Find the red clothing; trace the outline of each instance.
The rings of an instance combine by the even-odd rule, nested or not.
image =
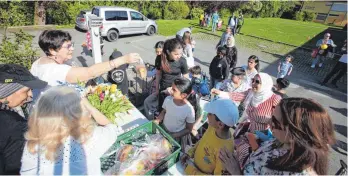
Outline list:
[[[282,98],[278,95],[274,94],[272,96],[260,104],[256,107],[254,107],[250,105],[246,107],[247,119],[250,120],[249,132],[253,133],[254,131],[263,130],[270,128],[270,124],[272,115],[274,108],[278,105]],[[250,146],[248,141],[245,135],[244,135],[235,140],[236,152],[237,152],[238,160],[241,168],[243,168],[244,163],[249,155],[250,155],[250,151],[249,150]],[[242,92],[234,92],[230,93],[230,97],[233,101],[237,101],[239,102],[244,101],[244,100],[250,91],[252,91],[250,88],[248,91]]]
[[[90,32],[89,30],[86,35],[86,43],[88,50],[91,50],[92,48],[92,44]]]

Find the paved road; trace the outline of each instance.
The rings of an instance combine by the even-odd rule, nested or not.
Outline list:
[[[347,96],[346,94],[331,88],[319,86],[313,77],[304,74],[300,72],[294,72],[290,78],[292,83],[288,89],[288,95],[296,97],[304,97],[313,99],[319,102],[327,109],[333,120],[335,126],[337,141],[337,145],[333,146],[331,151],[330,160],[329,174],[334,174],[340,167],[339,162],[340,158],[346,161],[347,153]],[[113,43],[105,42],[104,50],[105,52],[104,61],[108,60],[108,57],[115,48],[124,53],[136,52],[139,53],[145,62],[154,63],[155,57],[154,46],[157,41],[164,40],[171,37],[155,36],[137,35],[124,37]],[[205,72],[208,72],[209,64],[216,53],[214,49],[217,41],[211,40],[198,40],[194,54],[196,58],[196,63],[200,65]],[[270,63],[274,63],[267,58],[273,57],[266,53],[261,52],[244,48],[238,48],[238,65],[244,65],[247,63],[247,59],[251,54],[255,54],[262,58],[261,66],[261,70],[275,76],[276,65]],[[83,53],[81,45],[85,40],[85,33],[79,32],[73,29],[69,29],[70,34],[72,34],[75,44],[74,59],[82,65],[90,65],[94,63],[93,59]],[[36,44],[40,31],[28,31],[32,34],[36,36],[34,40]],[[44,53],[40,51],[42,55]]]

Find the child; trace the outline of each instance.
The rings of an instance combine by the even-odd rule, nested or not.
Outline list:
[[[109,82],[113,84],[116,84],[118,89],[121,90],[122,94],[127,96],[128,94],[128,90],[129,84],[127,75],[126,70],[128,66],[128,64],[124,64],[108,72],[108,76],[107,77]],[[122,54],[120,51],[114,50],[114,52],[110,55],[109,59],[110,61],[118,58],[122,56]]]
[[[200,97],[205,96],[210,94],[210,92],[206,77],[205,75],[202,75],[201,67],[197,65],[197,66],[192,67],[190,70],[190,72],[192,76],[191,80],[193,87],[193,91],[194,89],[195,93],[199,95]]]
[[[171,134],[173,138],[174,138],[182,144],[182,137],[188,134],[192,131],[195,120],[195,107],[197,107],[197,100],[195,95],[192,91],[192,86],[190,81],[186,78],[181,77],[174,80],[171,89],[171,96],[167,96],[162,106],[163,109],[160,114],[154,122],[158,124],[163,122],[163,126],[166,131]]]
[[[220,18],[218,22],[218,30],[221,30],[222,24],[223,22],[221,18]]]
[[[219,46],[221,47],[218,47],[217,54],[212,61],[209,67],[209,72],[211,80],[210,81],[211,85],[211,89],[214,88],[219,89],[220,86],[224,80],[228,78],[229,72],[229,65],[226,58],[226,49],[227,48]]]
[[[291,74],[293,66],[290,62],[293,60],[293,56],[289,55],[285,58],[285,60],[280,62],[278,67],[278,71],[277,78],[283,78],[288,75],[289,76]]]
[[[184,43],[183,57],[186,59],[187,64],[188,68],[192,68],[194,65],[195,67],[193,54],[192,50],[192,46],[191,43],[192,39],[191,35],[184,35],[183,39]]]
[[[208,113],[208,119],[209,125],[207,130],[204,134],[200,141],[191,149],[187,153],[182,156],[181,161],[186,166],[185,170],[185,174],[190,175],[198,175],[202,174],[207,175],[221,175],[226,173],[219,158],[218,158],[220,149],[226,147],[228,151],[233,152],[233,138],[231,133],[229,129],[238,122],[238,111],[236,105],[229,99],[214,99],[204,107],[204,111]],[[193,158],[193,163],[187,162],[189,158]]]

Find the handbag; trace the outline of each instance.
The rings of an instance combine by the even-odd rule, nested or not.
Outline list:
[[[312,50],[311,56],[312,58],[316,58],[319,51],[319,50],[320,49],[316,48]]]

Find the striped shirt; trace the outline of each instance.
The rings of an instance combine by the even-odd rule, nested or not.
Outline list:
[[[270,127],[270,122],[274,108],[277,106],[282,98],[278,95],[274,94],[271,97],[260,104],[256,107],[254,107],[251,105],[247,106],[246,112],[247,114],[247,119],[249,119],[251,123],[250,124],[249,132],[253,132],[256,130],[264,130]],[[242,92],[230,92],[230,99],[231,99],[236,102],[240,102],[244,101],[249,92],[253,90],[249,89],[248,91]]]

